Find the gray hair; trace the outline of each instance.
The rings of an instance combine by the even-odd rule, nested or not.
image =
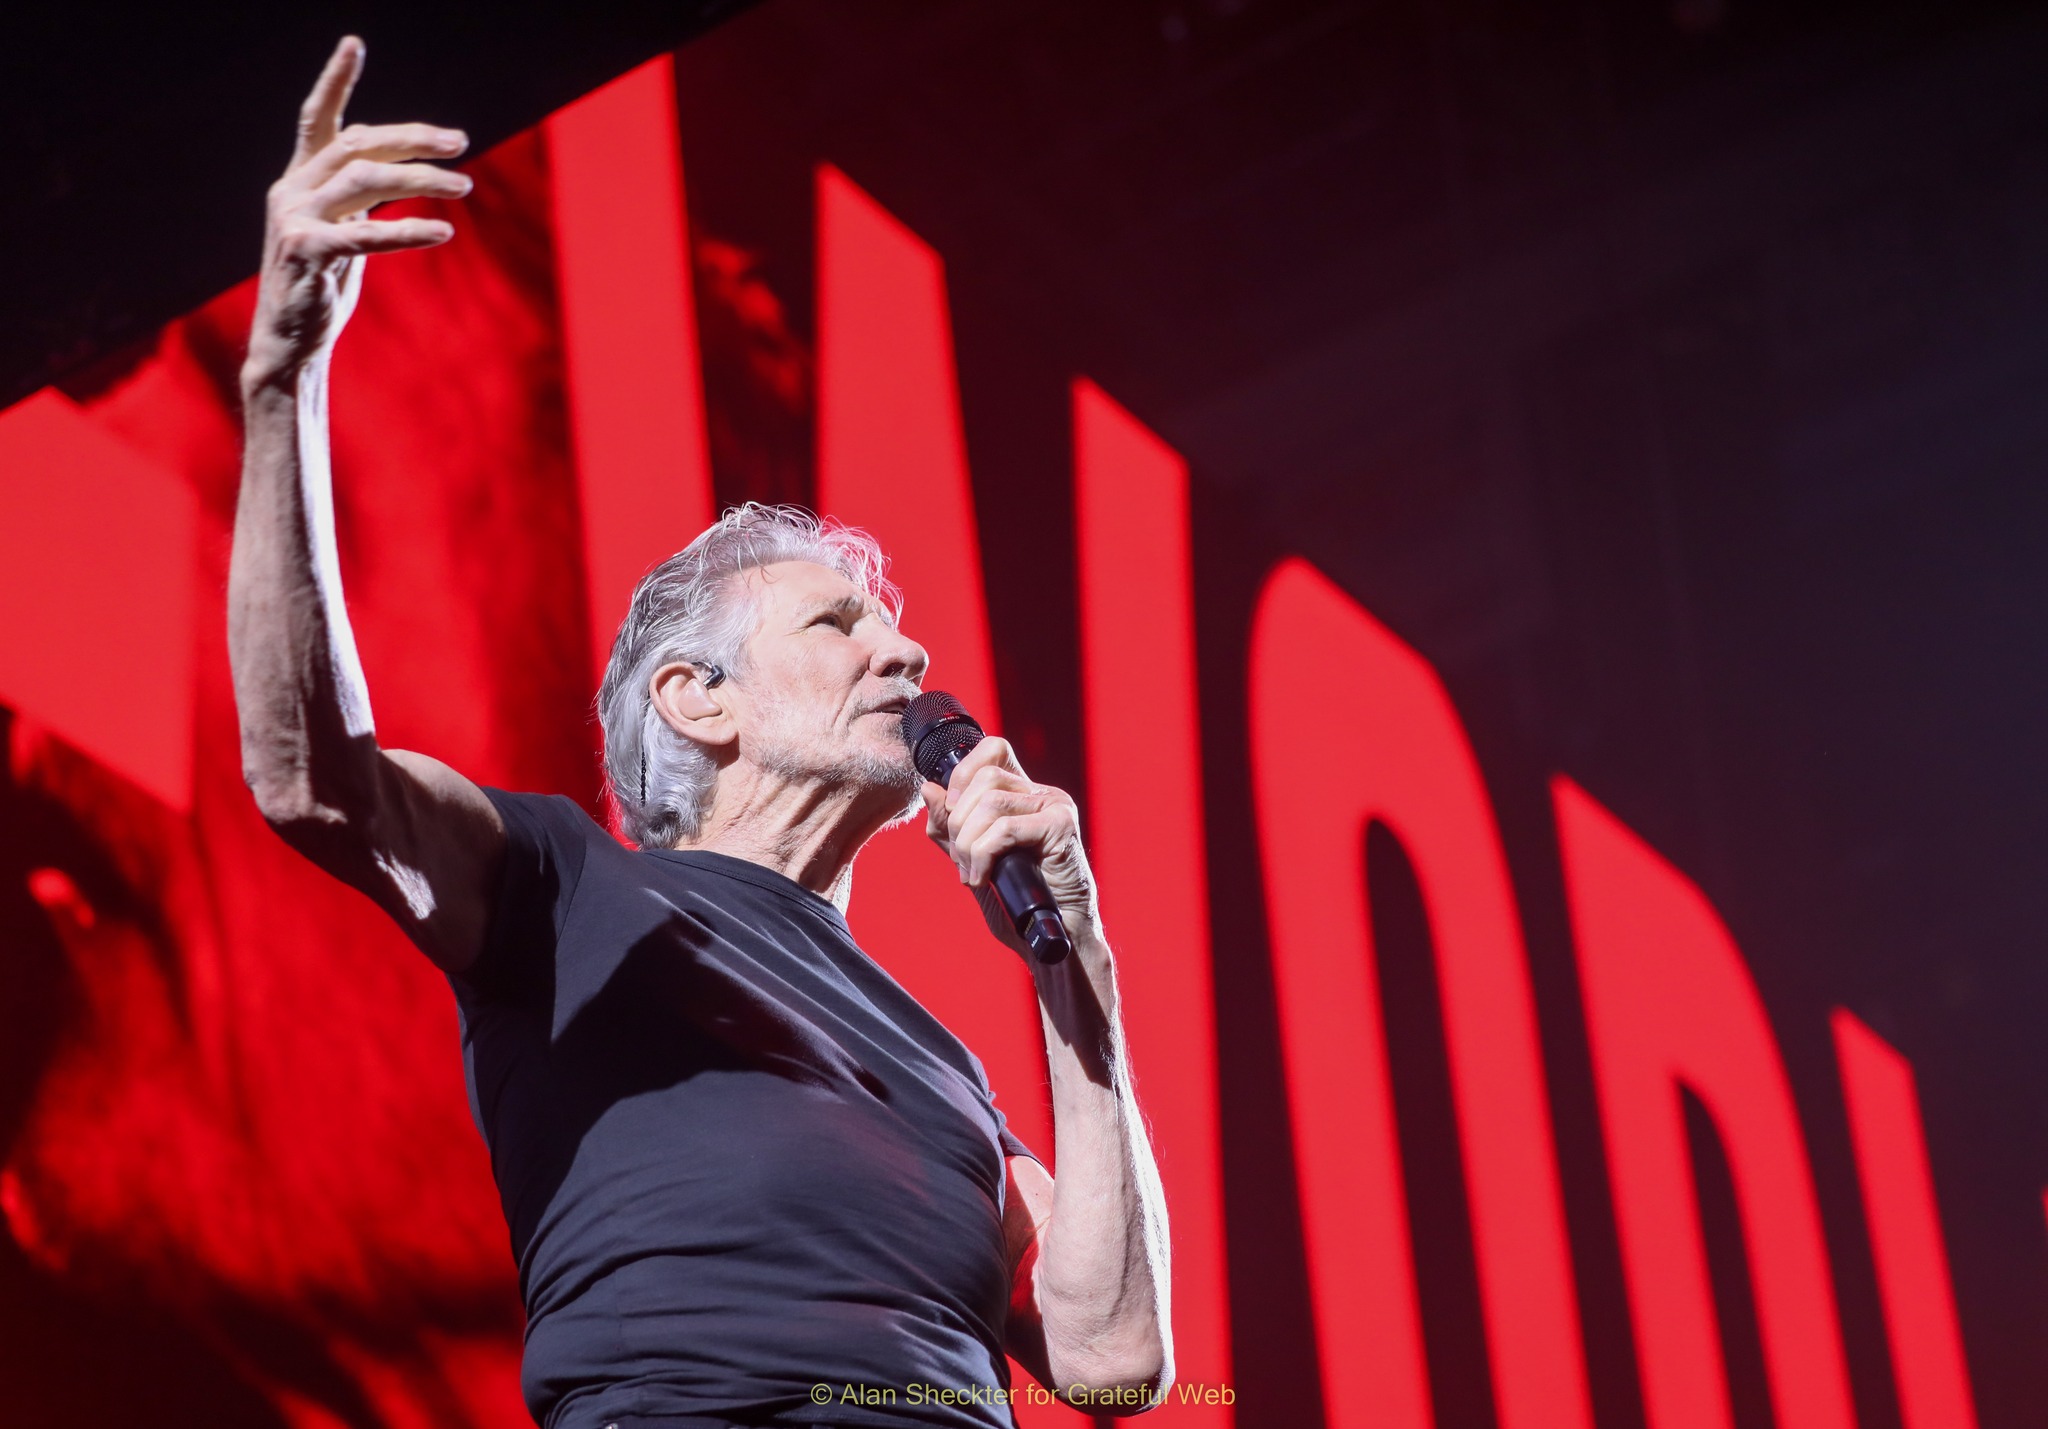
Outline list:
[[[663,848],[698,832],[710,803],[717,765],[709,753],[672,728],[653,707],[651,677],[665,665],[678,662],[735,673],[744,669],[745,645],[758,625],[758,612],[740,577],[747,570],[782,561],[808,561],[835,569],[888,611],[892,621],[900,619],[901,593],[886,575],[887,557],[868,533],[799,508],[750,502],[731,508],[680,552],[656,565],[638,582],[613,645],[596,704],[604,736],[605,793],[622,832],[640,846]]]

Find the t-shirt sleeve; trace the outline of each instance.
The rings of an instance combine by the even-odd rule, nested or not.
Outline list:
[[[500,814],[506,837],[505,859],[488,918],[483,946],[476,961],[461,973],[449,976],[459,993],[489,1001],[517,1001],[526,991],[550,985],[556,943],[586,862],[592,837],[610,838],[574,801],[567,797],[511,792],[483,785],[483,792]]]
[[[996,1119],[999,1140],[1004,1157],[1025,1156],[1044,1164],[1042,1159],[1012,1131],[1001,1108],[995,1105],[993,1093],[989,1092],[989,1106]],[[988,1086],[984,1077],[983,1086]]]
[[[1043,1164],[1042,1159],[1008,1128],[1006,1120],[999,1128],[999,1137],[1005,1157],[1021,1156],[1030,1158]],[[1002,1113],[998,1112],[999,1119]]]

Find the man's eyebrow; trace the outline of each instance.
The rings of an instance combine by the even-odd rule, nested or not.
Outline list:
[[[812,598],[799,607],[799,619],[807,619],[821,613],[851,610],[862,613],[868,610],[870,604],[864,596],[856,593],[850,593],[833,597],[821,598]]]

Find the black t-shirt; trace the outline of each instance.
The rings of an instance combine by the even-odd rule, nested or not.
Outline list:
[[[978,1059],[858,947],[834,905],[770,869],[719,854],[625,849],[569,799],[485,790],[505,822],[509,854],[482,956],[454,985],[473,1113],[490,1149],[528,1317],[521,1387],[535,1419],[553,1429],[593,1429],[623,1415],[689,1414],[766,1424],[1012,1426],[1001,1337],[1011,1280],[1002,1230],[1005,1156],[1031,1154],[1007,1128]],[[877,1408],[847,1401],[846,1385],[894,1394]]]

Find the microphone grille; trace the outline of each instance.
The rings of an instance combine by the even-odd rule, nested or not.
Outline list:
[[[902,721],[903,737],[912,752],[913,763],[923,777],[935,780],[946,753],[971,748],[980,742],[985,732],[956,698],[942,691],[927,691],[914,698],[905,709]]]

